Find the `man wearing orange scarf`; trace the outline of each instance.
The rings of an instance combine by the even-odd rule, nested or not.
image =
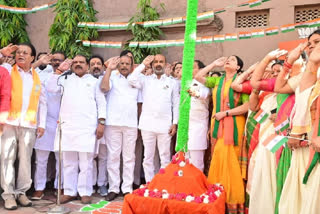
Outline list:
[[[11,100],[9,114],[4,126],[2,138],[1,152],[1,186],[4,191],[1,196],[4,200],[4,207],[9,210],[17,209],[16,198],[21,206],[31,206],[32,202],[26,197],[26,192],[31,186],[31,157],[36,136],[40,137],[44,134],[45,120],[47,118],[42,118],[41,121],[37,121],[38,108],[42,111],[46,111],[46,97],[44,92],[41,88],[40,80],[31,63],[35,60],[36,51],[32,44],[27,43],[23,43],[10,50],[15,51],[15,59],[16,63],[12,68],[9,64],[5,66],[11,75],[11,81],[12,85],[11,94]],[[16,157],[19,161],[18,169],[13,168]],[[17,170],[17,175],[14,174]],[[2,53],[6,53],[4,50]]]

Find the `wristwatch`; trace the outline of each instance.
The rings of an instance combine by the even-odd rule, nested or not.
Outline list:
[[[99,119],[98,122],[99,124],[104,125],[105,125],[105,119]]]

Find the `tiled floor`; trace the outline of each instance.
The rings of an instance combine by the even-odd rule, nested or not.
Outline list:
[[[37,214],[46,213],[52,208],[56,205],[55,202],[56,198],[51,191],[50,193],[46,193],[45,197],[42,200],[38,201],[33,201],[33,206],[31,207],[18,207],[18,209],[13,211],[9,211],[4,209],[2,199],[0,202],[0,214],[7,214],[5,213],[14,214]],[[80,200],[76,200],[63,205],[65,207],[69,209],[71,214],[81,213],[82,214],[91,213],[89,212],[80,212],[80,209],[86,205],[81,204]],[[94,194],[92,203],[97,203],[102,200],[105,200],[105,198],[100,196],[99,194]],[[114,201],[123,201],[123,197],[119,197]]]

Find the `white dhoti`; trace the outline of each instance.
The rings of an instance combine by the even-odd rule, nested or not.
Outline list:
[[[135,148],[137,136],[137,128],[126,127],[116,126],[106,126],[106,130],[107,158],[107,165],[109,188],[109,192],[119,193],[120,181],[120,155],[122,151],[123,165],[123,174],[122,178],[123,182],[121,187],[122,193],[132,192],[132,186],[134,178],[135,152]]]
[[[157,133],[143,130],[141,131],[142,135],[144,148],[144,153],[143,166],[145,174],[146,182],[150,182],[154,176],[155,175],[154,168],[154,159],[156,147],[158,148],[159,152],[160,160],[161,164],[161,168],[165,168],[170,162],[171,156],[170,151],[171,137],[169,134],[165,133]]]

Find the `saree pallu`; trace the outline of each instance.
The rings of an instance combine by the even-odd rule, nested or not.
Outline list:
[[[283,187],[290,167],[292,155],[290,148],[286,147],[281,147],[276,153],[277,163],[278,165],[276,174],[277,180],[277,191],[276,195],[275,214],[278,214],[278,207]],[[277,97],[277,115],[276,122],[290,117],[295,101],[295,94],[278,94]],[[284,130],[281,134],[286,135],[288,130]]]
[[[225,137],[231,137],[224,134],[231,128],[225,119],[220,120],[219,125],[218,137],[214,141],[212,158],[208,175],[208,179],[209,183],[219,183],[223,185],[226,193],[226,201],[229,214],[243,214],[244,212],[245,192],[243,179],[245,176],[241,170],[241,160],[246,160],[241,155],[246,155],[241,152],[243,145],[243,141],[245,122],[245,118],[245,115],[235,116],[235,125],[234,129],[237,129],[237,144],[231,144],[226,142]],[[221,89],[223,107],[220,111],[228,110],[228,99],[230,86],[232,81],[228,80],[223,84],[222,91]],[[237,99],[235,106],[239,106],[243,103],[248,101],[248,95],[234,94]],[[215,107],[217,106],[217,87],[213,91],[213,101],[214,103],[213,116],[216,111]],[[213,131],[213,127],[215,123],[213,117],[211,122],[211,131]],[[218,86],[218,80],[214,86]]]
[[[275,209],[276,187],[276,161],[275,154],[272,153],[266,148],[262,144],[269,136],[275,133],[274,126],[273,122],[268,119],[261,124],[259,135],[259,143],[252,156],[249,165],[248,180],[247,187],[247,191],[250,195],[249,206],[249,212],[254,214],[258,213],[264,213],[273,214]],[[276,94],[272,94],[267,96],[261,106],[264,111],[269,112],[277,107]]]

